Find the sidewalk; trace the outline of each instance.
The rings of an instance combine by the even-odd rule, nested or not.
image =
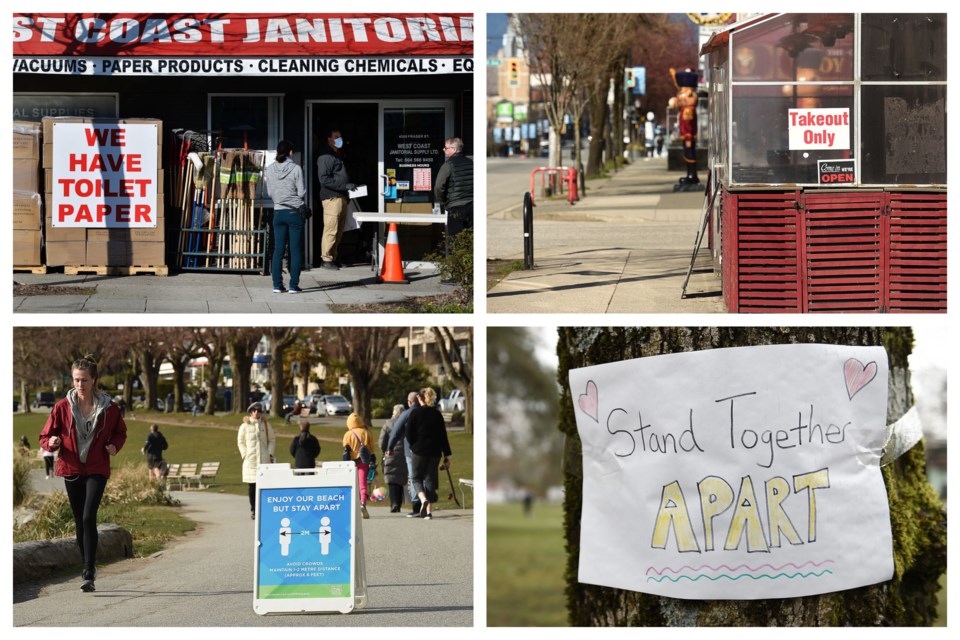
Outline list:
[[[704,240],[686,291],[691,297],[681,300],[681,292],[701,219],[704,192],[673,193],[672,188],[681,174],[666,171],[666,158],[638,159],[626,168],[606,179],[587,181],[588,196],[572,206],[564,200],[540,201],[534,209],[534,270],[513,272],[487,293],[487,311],[495,313],[724,313],[719,277],[713,273],[710,252]],[[523,259],[522,211],[519,206],[488,216],[488,258],[512,261]]]
[[[434,265],[427,263],[411,263],[404,271],[411,284],[379,284],[369,265],[347,267],[335,272],[315,268],[301,273],[302,294],[273,294],[271,276],[239,274],[185,272],[163,277],[151,275],[117,276],[14,273],[14,283],[78,289],[61,295],[41,295],[13,296],[13,310],[24,313],[141,313],[328,313],[332,304],[366,305],[399,302],[412,298],[434,296],[452,292],[455,286],[442,284]]]
[[[197,521],[197,529],[151,557],[119,561],[99,567],[95,593],[80,593],[77,576],[15,586],[13,596],[13,626],[72,627],[295,627],[473,626],[473,511],[442,507],[430,522],[389,513],[389,507],[369,507],[371,519],[362,521],[367,574],[368,607],[348,614],[258,616],[252,608],[254,524],[249,518],[247,497],[207,491],[171,492],[182,502],[184,515]],[[62,478],[45,482],[63,486]]]

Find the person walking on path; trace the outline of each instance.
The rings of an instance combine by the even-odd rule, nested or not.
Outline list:
[[[276,443],[276,435],[274,429],[270,427],[264,415],[262,406],[258,401],[248,406],[248,416],[244,417],[238,432],[237,443],[242,460],[242,481],[248,484],[248,493],[251,519],[255,519],[256,489],[256,473],[259,465],[274,462],[274,455]]]
[[[368,520],[369,516],[366,506],[368,495],[367,487],[368,481],[368,474],[370,469],[369,460],[364,460],[360,450],[365,447],[369,453],[373,448],[373,439],[368,427],[361,416],[356,413],[351,413],[347,420],[347,430],[343,437],[342,442],[346,454],[357,464],[361,509],[363,518]]]
[[[56,403],[40,435],[40,446],[45,450],[59,452],[55,473],[62,478],[76,525],[76,542],[81,554],[83,564],[81,590],[85,592],[95,592],[96,558],[98,543],[97,514],[111,470],[110,457],[117,455],[125,443],[127,430],[119,408],[108,395],[97,390],[98,371],[96,362],[89,356],[75,361],[71,368],[73,387],[65,398]]]
[[[431,387],[425,387],[419,394],[421,406],[413,410],[408,420],[406,428],[406,436],[413,454],[413,482],[421,503],[420,516],[425,519],[432,519],[432,504],[438,501],[437,490],[439,486],[439,470],[442,456],[444,469],[449,468],[452,452],[450,448],[443,416],[435,406],[436,393]]]
[[[390,513],[399,513],[403,505],[404,486],[408,479],[408,473],[403,454],[403,438],[394,444],[396,451],[388,448],[392,429],[397,420],[404,411],[404,405],[396,404],[393,408],[392,417],[383,425],[379,438],[379,444],[383,466],[384,481],[387,483],[391,508]]]
[[[345,223],[349,199],[347,192],[357,187],[350,180],[342,158],[343,139],[340,130],[333,128],[328,133],[326,143],[317,160],[317,168],[320,187],[320,197],[323,209],[323,232],[321,246],[322,269],[339,270],[338,251]]]
[[[305,418],[300,418],[299,423],[300,431],[299,435],[293,438],[289,450],[295,461],[295,468],[302,469],[311,469],[316,467],[316,459],[321,450],[321,446],[318,440],[309,430],[309,421]]]
[[[447,229],[448,236],[452,238],[465,229],[473,229],[473,161],[462,154],[463,148],[462,138],[454,137],[446,139],[443,149],[446,160],[438,172],[434,191],[435,199],[448,214]]]
[[[417,492],[413,484],[413,472],[412,467],[413,463],[412,452],[406,438],[406,423],[413,409],[420,404],[418,391],[410,391],[407,398],[407,408],[394,422],[388,442],[386,456],[391,456],[400,450],[398,443],[403,444],[403,453],[407,469],[407,487],[412,506],[412,510],[406,517],[419,517],[421,505]]]
[[[276,151],[276,161],[267,168],[264,174],[267,191],[274,203],[273,229],[274,235],[274,249],[271,266],[271,271],[274,293],[285,293],[296,294],[301,293],[299,282],[303,261],[303,233],[305,221],[300,212],[306,194],[302,170],[293,160],[294,145],[285,139],[278,143]],[[289,245],[289,289],[284,288],[282,274],[283,254]]]
[[[157,424],[150,425],[150,431],[144,444],[141,449],[141,453],[146,454],[149,474],[159,480],[163,477],[164,473],[165,462],[163,458],[163,452],[169,447],[166,439],[160,431]]]
[[[49,451],[46,449],[41,447],[43,460],[45,465],[45,473],[46,479],[50,479],[50,477],[54,472],[54,464],[56,459],[56,455],[54,451]]]

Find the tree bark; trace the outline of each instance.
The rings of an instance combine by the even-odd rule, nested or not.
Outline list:
[[[595,177],[599,176],[603,167],[604,137],[605,124],[608,114],[607,94],[608,90],[608,78],[602,76],[592,84],[589,99],[590,131],[590,141],[586,171],[587,177]]]
[[[299,332],[299,328],[289,327],[272,327],[265,330],[268,339],[271,357],[271,382],[272,388],[271,417],[282,417],[283,396],[285,392],[284,353],[296,340]]]
[[[255,328],[236,328],[231,331],[226,340],[227,351],[232,365],[233,376],[232,413],[245,413],[248,406],[248,397],[251,386],[251,370],[253,362],[253,356],[263,334],[262,330]]]
[[[454,331],[446,327],[435,327],[433,330],[440,355],[448,376],[456,388],[464,393],[464,417],[465,433],[472,434],[473,400],[473,328],[468,329],[467,357],[465,362],[460,356],[454,338]]]
[[[938,580],[946,568],[946,514],[942,503],[926,480],[923,441],[882,470],[889,499],[895,569],[892,581],[841,592],[797,598],[742,601],[682,600],[578,583],[577,579],[582,498],[581,447],[574,418],[573,397],[567,383],[569,369],[652,355],[735,346],[793,343],[823,343],[853,345],[883,345],[888,352],[890,369],[887,423],[897,420],[913,403],[907,359],[912,347],[912,331],[908,328],[835,327],[822,328],[561,328],[558,346],[559,375],[562,385],[559,428],[566,436],[565,467],[565,534],[567,546],[566,590],[570,623],[579,626],[696,626],[733,625],[756,626],[912,626],[932,624],[936,617]]]

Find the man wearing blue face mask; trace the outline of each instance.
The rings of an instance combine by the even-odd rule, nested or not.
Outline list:
[[[338,270],[337,258],[338,248],[343,231],[349,199],[347,192],[355,188],[346,171],[341,154],[343,143],[341,132],[337,129],[330,129],[327,139],[327,145],[321,151],[317,161],[318,174],[323,212],[323,233],[321,245],[322,269]]]

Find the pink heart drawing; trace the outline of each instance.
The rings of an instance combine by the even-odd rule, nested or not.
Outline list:
[[[596,385],[591,379],[586,386],[586,393],[579,396],[578,403],[581,410],[588,416],[596,422],[598,422],[598,390]]]
[[[852,399],[857,393],[874,379],[877,373],[877,365],[875,361],[869,363],[865,365],[855,358],[850,358],[844,364],[843,371],[849,399]]]

